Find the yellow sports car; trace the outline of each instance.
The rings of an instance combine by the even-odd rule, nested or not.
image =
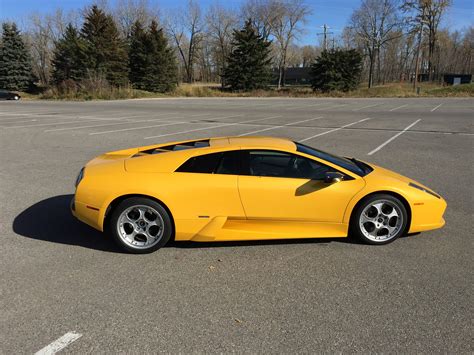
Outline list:
[[[178,241],[230,241],[302,238],[330,238],[354,236],[369,244],[386,244],[405,234],[441,228],[444,224],[443,214],[447,205],[444,199],[422,184],[383,168],[354,159],[336,156],[287,139],[264,137],[225,137],[168,143],[106,153],[92,160],[81,170],[77,178],[75,196],[71,204],[72,213],[80,220],[101,231],[108,231],[120,246],[130,252],[145,253],[159,249],[171,239]]]

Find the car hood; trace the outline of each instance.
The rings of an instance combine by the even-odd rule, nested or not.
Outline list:
[[[374,170],[363,178],[368,182],[374,181],[381,182],[388,185],[391,184],[397,185],[401,184],[406,185],[411,184],[409,183],[415,184],[431,192],[436,194],[432,189],[417,181],[397,173],[382,167],[372,164],[366,163],[370,165]]]

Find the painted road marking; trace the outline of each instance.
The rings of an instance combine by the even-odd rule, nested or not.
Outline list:
[[[136,130],[151,128],[168,126],[175,125],[187,124],[191,122],[187,121],[179,121],[177,122],[170,122],[162,124],[147,126],[134,127],[115,130],[104,131],[96,132],[92,132],[88,134],[90,135],[95,135],[112,133],[129,131]]]
[[[213,129],[221,127],[233,126],[241,124],[244,124],[248,122],[256,122],[269,119],[283,117],[281,116],[270,116],[272,117],[267,117],[255,120],[243,121],[234,123],[230,123],[218,125],[196,129],[171,133],[147,137],[143,138],[146,139],[150,139],[168,136],[182,134],[199,131]]]
[[[254,131],[241,134],[238,136],[244,136],[253,134],[266,131],[272,130],[289,126],[294,125],[301,123],[315,120],[320,119],[323,117],[321,116],[319,117],[313,118],[296,122],[294,122],[278,126],[275,126],[267,128]]]
[[[395,135],[386,141],[376,148],[370,152],[369,151],[368,155],[372,155],[394,140],[402,134],[407,131],[412,127],[416,125],[422,119],[419,119],[417,120],[408,126],[400,132]]]
[[[319,103],[308,105],[302,105],[304,106],[298,105],[295,108],[295,105],[290,106],[292,107],[287,107],[286,110],[303,110],[311,107],[320,106],[328,103],[321,102]]]
[[[404,105],[399,106],[389,110],[390,112],[395,111],[401,108],[408,106],[408,104],[404,104]]]
[[[111,133],[128,131],[144,129],[158,127],[166,126],[176,124],[176,125],[181,124],[192,123],[189,121],[180,121],[173,123],[169,124],[159,125],[145,126],[128,128],[116,130],[102,131],[89,133],[89,135],[95,135]],[[237,117],[244,116],[242,115],[234,115],[232,116],[228,116],[213,118],[209,118],[212,120],[223,119]],[[206,124],[206,121],[201,123]]]
[[[2,128],[9,129],[16,128],[20,128],[39,127],[48,126],[69,124],[80,123],[79,119],[75,119],[71,118],[72,121],[64,122],[53,122],[38,124],[25,125],[11,126],[2,126]],[[85,119],[89,121],[88,122],[98,121],[102,121],[104,120],[98,119]]]
[[[322,110],[326,110],[334,108],[338,108],[340,107],[347,106],[347,104],[342,104],[340,105],[335,105],[327,107],[319,108],[314,111],[317,111]]]
[[[303,142],[317,137],[331,133],[359,123],[372,119],[373,118],[365,118],[358,121],[348,124],[342,126],[331,130],[320,133],[304,139],[303,139],[298,142]]]
[[[354,109],[351,111],[358,111],[363,109],[377,106],[382,104],[384,103],[379,103],[375,104],[369,105],[366,106]]]
[[[431,108],[431,112],[433,112],[437,110],[437,109],[443,105],[443,103],[442,103],[438,105],[432,109]]]
[[[49,355],[54,354],[60,351],[75,341],[79,339],[82,335],[82,334],[74,332],[69,332],[64,335],[48,345],[37,352],[36,351],[35,355]]]
[[[124,121],[112,123],[96,125],[89,125],[72,127],[60,128],[47,130],[43,131],[46,133],[51,132],[62,131],[78,129],[90,128],[99,127],[103,127],[117,125],[134,124],[132,123],[149,122],[159,121],[166,122],[172,122],[170,121],[166,121],[162,119],[168,119],[166,118],[160,118],[158,119],[138,120],[134,120]],[[180,118],[178,117],[168,117],[171,118]]]

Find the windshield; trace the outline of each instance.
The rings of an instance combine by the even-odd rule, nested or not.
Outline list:
[[[364,176],[373,170],[371,167],[366,164],[355,159],[349,159],[328,153],[305,145],[300,143],[295,142],[298,151],[322,159],[339,166],[360,176]]]

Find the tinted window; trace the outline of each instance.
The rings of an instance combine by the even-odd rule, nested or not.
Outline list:
[[[191,158],[176,170],[176,172],[204,173],[211,174],[230,174],[235,175],[239,174],[241,165],[240,162],[240,151],[230,151],[228,152],[207,154]]]
[[[220,161],[223,154],[221,153],[213,153],[209,154],[191,158],[178,168],[175,172],[205,173],[212,174],[216,169]]]
[[[241,168],[241,155],[240,151],[230,151],[224,153],[218,166],[215,172],[217,174],[224,174],[239,175]]]
[[[274,151],[248,151],[247,156],[249,174],[253,176],[286,177],[284,178],[299,178],[319,180],[324,179],[326,171],[334,170],[324,165],[303,157],[287,153]]]
[[[352,160],[334,155],[296,142],[295,143],[297,147],[297,151],[322,159],[339,166],[356,174],[360,176],[364,176],[373,170],[373,169],[361,162],[357,163]]]

